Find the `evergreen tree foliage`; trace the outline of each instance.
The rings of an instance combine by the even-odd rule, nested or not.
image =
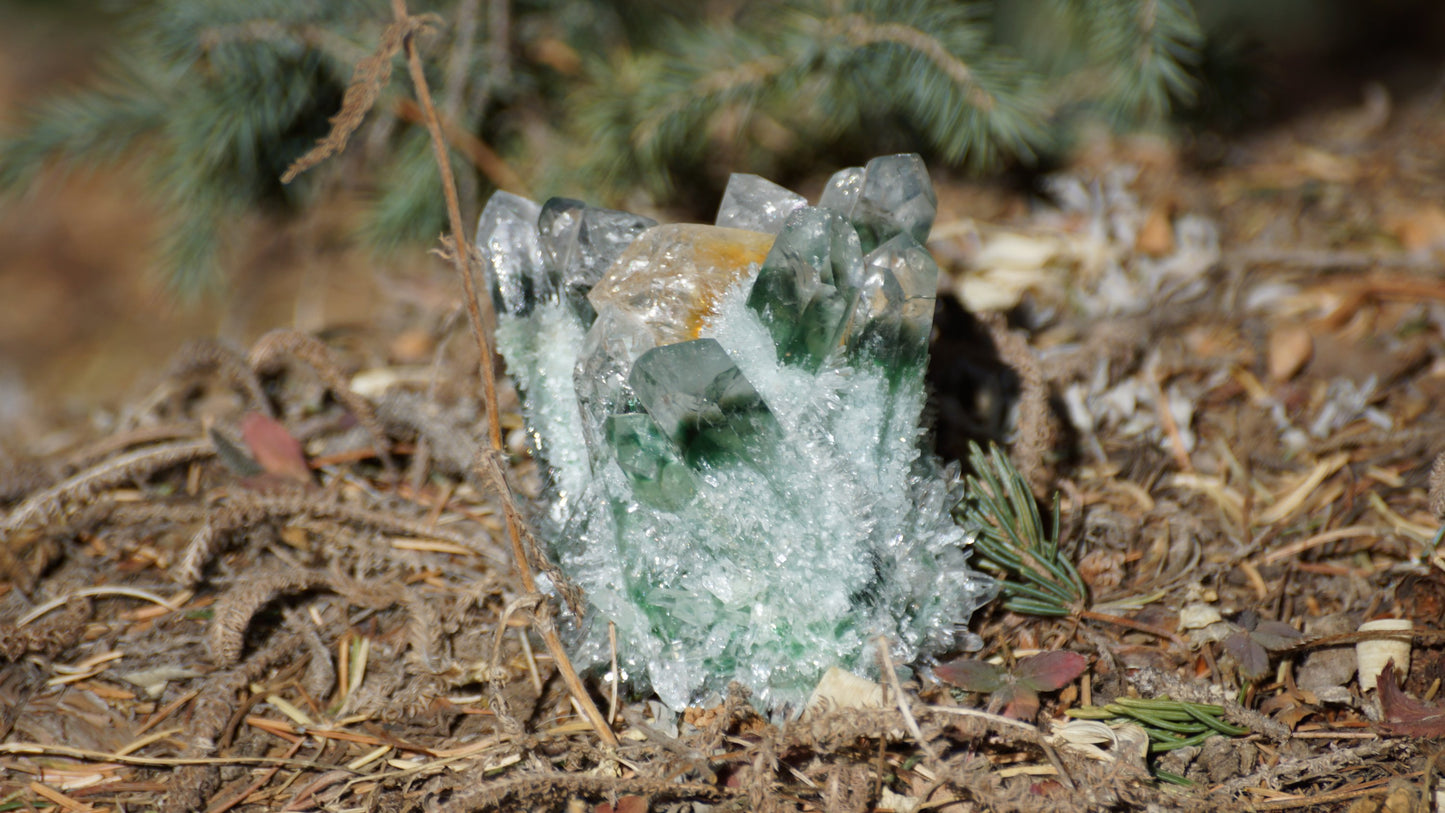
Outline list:
[[[1192,91],[1191,67],[1201,40],[1190,0],[1019,0],[997,6],[948,0],[805,0],[687,5],[650,0],[414,0],[411,13],[436,13],[436,31],[421,42],[444,115],[459,135],[453,139],[464,194],[473,210],[495,185],[538,196],[561,193],[616,200],[641,186],[661,198],[677,194],[682,179],[718,182],[732,170],[783,178],[886,151],[917,150],[939,163],[983,169],[1004,160],[1027,161],[1057,145],[1060,128],[1082,111],[1128,126],[1158,118]],[[287,166],[327,133],[357,62],[375,49],[391,16],[387,3],[376,0],[153,0],[137,3],[92,86],[45,101],[0,139],[0,190],[22,190],[46,163],[83,167],[133,160],[146,167],[156,199],[173,218],[162,249],[174,292],[193,294],[216,282],[216,257],[233,220],[256,211],[291,212],[321,200],[324,187],[344,182],[370,195],[373,204],[362,230],[379,247],[433,239],[442,228],[442,206],[426,137],[406,109],[405,71],[394,71],[365,127],[345,154],[285,185],[278,180]]]

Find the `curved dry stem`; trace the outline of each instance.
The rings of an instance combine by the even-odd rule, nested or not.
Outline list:
[[[453,264],[463,283],[470,323],[479,350],[481,375],[486,401],[492,450],[500,455],[504,450],[500,422],[500,410],[496,391],[494,357],[489,338],[495,319],[489,299],[484,312],[467,262],[470,252],[453,251]],[[465,232],[447,147],[413,37],[407,36],[404,45],[409,69],[418,100],[422,107],[440,172],[452,236],[457,246],[463,245]],[[620,742],[587,692],[566,653],[548,612],[549,605],[545,604],[533,617],[570,693],[603,741],[616,748]],[[504,486],[498,490],[503,505],[514,561],[527,593],[536,592],[536,583],[526,555],[520,517],[509,489]],[[393,13],[398,21],[408,18],[405,0],[392,0]]]

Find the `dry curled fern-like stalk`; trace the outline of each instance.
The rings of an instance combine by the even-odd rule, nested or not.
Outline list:
[[[331,119],[332,130],[310,150],[292,163],[281,176],[281,183],[288,184],[302,173],[321,163],[331,156],[344,150],[351,136],[361,124],[391,79],[394,58],[401,50],[405,39],[424,31],[435,24],[436,17],[426,15],[404,18],[390,24],[384,29],[376,50],[356,64],[351,81],[345,92],[340,112]]]
[[[193,536],[172,574],[177,583],[190,587],[202,582],[204,568],[233,531],[266,522],[299,517],[336,520],[380,532],[445,541],[465,548],[504,567],[508,560],[503,552],[471,535],[433,526],[421,521],[386,512],[372,510],[330,499],[318,499],[315,494],[303,491],[269,494],[245,491],[227,493],[224,502],[215,509],[205,524]]]
[[[356,605],[375,609],[388,606],[405,600],[405,593],[394,585],[359,582],[339,575],[315,570],[271,569],[260,573],[250,574],[231,588],[217,601],[208,635],[208,641],[213,659],[218,665],[229,666],[238,663],[243,650],[246,631],[257,611],[278,596],[324,588],[340,595]]]
[[[276,636],[269,644],[232,669],[215,673],[206,680],[194,702],[186,735],[187,743],[182,750],[182,757],[193,758],[209,757],[224,746],[233,730],[228,727],[238,707],[237,694],[277,664],[293,658],[302,638],[299,632],[294,631]],[[206,808],[206,802],[221,785],[219,764],[196,764],[182,766],[170,781],[160,809],[164,813],[188,813]]]
[[[272,330],[261,337],[253,346],[248,357],[251,366],[259,375],[277,371],[289,360],[299,361],[311,368],[337,399],[355,416],[357,420],[372,436],[376,452],[389,476],[396,476],[398,469],[390,450],[390,441],[370,402],[354,391],[329,348],[313,336],[291,329]]]
[[[33,494],[15,508],[0,526],[0,531],[11,533],[33,522],[46,522],[61,514],[67,503],[85,503],[102,491],[132,480],[142,479],[167,468],[214,455],[215,449],[209,440],[189,440],[146,447],[111,458],[75,474],[55,485]]]
[[[447,799],[434,808],[439,813],[459,813],[484,809],[514,809],[519,801],[543,798],[563,799],[579,796],[601,796],[607,794],[647,796],[656,799],[691,798],[717,801],[731,797],[735,793],[710,784],[680,782],[642,777],[623,778],[559,772],[548,772],[494,780],[485,783],[467,782],[464,786],[454,789]]]
[[[9,623],[0,624],[0,659],[13,662],[28,654],[36,654],[51,658],[56,657],[79,641],[91,619],[92,604],[89,600],[83,598],[71,601],[63,613],[44,622],[25,626]]]
[[[161,403],[183,391],[182,385],[191,385],[203,375],[215,374],[228,386],[243,395],[251,408],[271,417],[276,415],[257,374],[248,362],[244,353],[229,344],[213,339],[199,339],[185,343],[171,358],[166,367],[160,384],[134,411],[130,419],[134,420],[155,410]]]
[[[427,441],[440,468],[447,474],[468,477],[475,485],[479,482],[471,465],[483,449],[476,431],[464,422],[444,413],[436,403],[416,393],[397,389],[386,391],[376,405],[378,416],[389,428],[415,434],[417,438]]]

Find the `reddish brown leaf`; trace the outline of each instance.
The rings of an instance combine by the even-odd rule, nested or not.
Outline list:
[[[647,813],[651,805],[647,797],[635,795],[627,795],[619,798],[615,807],[609,803],[605,802],[598,804],[594,809],[595,813]]]
[[[1081,675],[1087,666],[1087,659],[1079,653],[1068,651],[1048,651],[1024,658],[1019,661],[1014,671],[1020,685],[1035,691],[1053,691],[1064,687]]]
[[[259,413],[248,413],[242,421],[242,436],[253,457],[266,473],[302,483],[311,483],[311,473],[299,441],[278,421]]]
[[[1228,636],[1222,643],[1224,648],[1237,662],[1241,672],[1247,679],[1256,680],[1269,674],[1269,654],[1265,647],[1253,639],[1248,632],[1241,630]]]
[[[1404,693],[1397,684],[1393,659],[1385,667],[1380,674],[1377,686],[1384,718],[1380,727],[1388,733],[1416,737],[1445,737],[1445,708],[1425,703]]]
[[[1268,650],[1277,651],[1286,649],[1300,642],[1304,636],[1297,630],[1285,622],[1264,620],[1259,622],[1249,634],[1252,639]]]
[[[1039,698],[1036,692],[1021,685],[1012,685],[994,694],[990,701],[1003,704],[1002,715],[1010,718],[1027,721],[1032,721],[1038,713],[1040,704]]]
[[[936,667],[934,671],[938,678],[944,681],[967,691],[985,693],[996,692],[1005,685],[1007,673],[1003,668],[980,660],[964,658],[959,658]]]

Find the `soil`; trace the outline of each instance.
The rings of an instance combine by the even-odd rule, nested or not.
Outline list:
[[[883,687],[888,703],[770,720],[751,710],[742,691],[675,717],[645,697],[618,697],[604,675],[584,676],[607,733],[580,712],[545,638],[561,608],[525,591],[508,545],[506,503],[477,460],[488,439],[475,351],[445,269],[426,257],[380,271],[363,255],[307,255],[260,223],[236,291],[194,310],[158,305],[146,245],[158,227],[125,176],[54,177],[0,221],[7,316],[0,328],[0,543],[0,809],[131,810],[1125,810],[1170,809],[1427,810],[1437,796],[1445,661],[1445,561],[1435,547],[1445,502],[1445,467],[1431,475],[1445,425],[1445,85],[1435,81],[1397,98],[1381,88],[1345,106],[1305,110],[1263,131],[1227,139],[1095,138],[1080,149],[1045,196],[944,176],[932,249],[949,272],[931,369],[940,450],[961,458],[965,439],[1002,439],[1044,503],[1059,493],[1063,551],[1088,585],[1088,600],[1055,619],[989,606],[969,624],[1007,668],[1036,651],[1071,649],[1088,666],[1021,721],[998,715],[999,699],[944,684],[924,664],[912,680]],[[1248,730],[1146,755],[1148,719],[1110,730],[1101,747],[1081,744],[1067,714],[1122,698],[1209,703],[1225,724]],[[1385,617],[1412,621],[1411,644],[1376,690],[1364,690],[1354,673],[1360,623]],[[502,382],[507,477],[526,507],[537,489],[514,392]],[[16,30],[0,26],[0,100],[7,104],[43,86]]]

